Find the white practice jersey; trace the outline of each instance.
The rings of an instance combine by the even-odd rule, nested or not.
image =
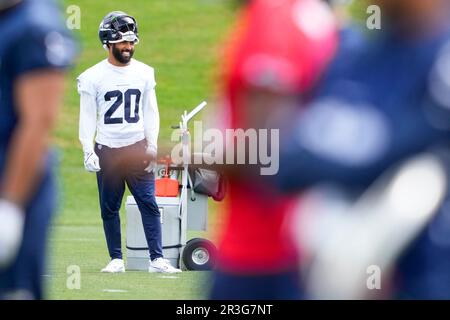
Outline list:
[[[81,97],[80,114],[80,140],[85,151],[92,150],[94,135],[96,131],[95,142],[114,148],[127,146],[146,138],[149,144],[156,148],[159,129],[159,118],[155,90],[156,83],[153,68],[134,59],[130,60],[130,65],[123,67],[114,66],[105,59],[87,70],[78,77],[78,91]]]

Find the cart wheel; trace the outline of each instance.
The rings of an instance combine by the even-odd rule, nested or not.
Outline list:
[[[209,270],[213,269],[215,264],[216,248],[212,242],[208,240],[200,238],[193,238],[187,242],[182,254],[183,262],[187,269],[188,270],[202,271]]]

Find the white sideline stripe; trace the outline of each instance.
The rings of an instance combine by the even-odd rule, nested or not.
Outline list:
[[[174,279],[178,279],[180,277],[174,276],[160,276],[158,278]]]
[[[111,293],[125,293],[129,292],[127,290],[115,289],[104,289],[101,291]]]

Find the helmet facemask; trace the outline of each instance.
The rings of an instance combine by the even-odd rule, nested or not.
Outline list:
[[[111,24],[112,24],[112,30],[116,31],[118,35],[119,40],[108,41],[111,43],[116,43],[124,41],[134,42],[136,45],[139,41],[139,39],[137,33],[137,28],[136,23],[134,19],[130,17],[124,17],[119,21],[118,19],[114,19]]]

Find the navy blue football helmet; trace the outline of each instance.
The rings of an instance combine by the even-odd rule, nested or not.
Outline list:
[[[138,27],[135,18],[121,11],[115,11],[109,13],[105,16],[100,24],[99,29],[99,38],[105,49],[108,45],[108,44],[121,42],[126,41],[137,43],[139,42],[138,31]]]

